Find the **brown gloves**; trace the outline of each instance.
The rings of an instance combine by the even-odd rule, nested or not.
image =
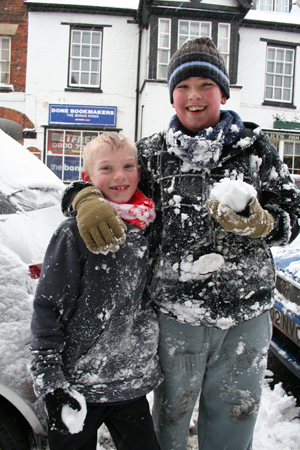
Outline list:
[[[271,214],[261,207],[256,197],[254,197],[249,206],[249,217],[241,216],[235,213],[232,209],[216,200],[212,199],[206,201],[206,207],[211,215],[222,227],[228,231],[241,236],[247,236],[253,238],[267,237],[274,227],[274,220]]]
[[[126,226],[110,203],[104,198],[100,190],[92,185],[81,190],[75,197],[72,204],[73,209],[77,211],[76,218],[79,232],[88,249],[95,254],[101,253],[106,255],[110,252],[115,252],[119,249],[119,245],[124,243],[126,238],[125,232]]]

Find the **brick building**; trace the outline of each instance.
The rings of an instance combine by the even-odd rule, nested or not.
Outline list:
[[[23,0],[5,0],[0,2],[0,128],[20,142],[23,141],[24,132],[28,134],[30,129],[34,129],[34,125],[25,114],[25,98],[26,76],[27,53],[28,31],[28,14],[26,5],[24,5]]]

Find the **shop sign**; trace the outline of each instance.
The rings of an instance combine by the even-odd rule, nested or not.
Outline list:
[[[63,124],[87,126],[116,127],[117,117],[117,107],[105,107],[91,106],[77,105],[55,104],[49,104],[49,124]]]
[[[275,140],[296,141],[300,141],[300,134],[289,134],[277,132],[264,131],[264,134],[270,139]]]

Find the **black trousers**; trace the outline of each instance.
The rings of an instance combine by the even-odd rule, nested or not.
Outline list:
[[[66,435],[53,430],[49,430],[48,435],[50,450],[96,450],[97,444],[97,431],[104,422],[111,435],[117,450],[160,450],[153,425],[148,402],[145,396],[142,398],[132,402],[114,406],[96,405],[98,406],[87,406],[87,414],[83,430],[79,433]]]

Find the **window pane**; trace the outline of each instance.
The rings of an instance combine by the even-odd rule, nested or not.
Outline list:
[[[286,64],[285,65],[285,69],[284,73],[287,75],[292,75],[292,73],[293,65],[288,63]]]
[[[169,32],[170,22],[171,21],[167,20],[160,19],[159,25],[160,29],[160,32],[162,33],[166,33],[168,34]]]
[[[90,47],[88,46],[82,46],[82,49],[81,56],[85,57],[89,57],[90,55]]]
[[[79,84],[79,72],[72,72],[71,77],[71,83],[74,84]]]
[[[288,62],[292,62],[293,64],[293,58],[294,52],[290,50],[286,50],[286,61]]]
[[[159,62],[161,63],[168,64],[168,57],[169,53],[168,51],[160,50],[159,53]]]
[[[267,75],[266,79],[266,83],[268,86],[272,86],[274,83],[274,76],[272,75]]]
[[[91,85],[98,85],[99,83],[99,74],[97,73],[91,73]]]
[[[167,66],[160,65],[158,69],[158,78],[165,79],[167,79]]]
[[[193,36],[199,36],[199,23],[193,22],[191,24],[190,31],[190,35]]]
[[[292,142],[286,142],[285,140],[284,145],[284,153],[285,157],[287,155],[293,155],[293,148],[294,146]]]
[[[77,31],[73,31],[72,34],[72,41],[75,43],[80,43],[81,39],[81,32]]]
[[[159,47],[164,48],[169,48],[169,35],[160,35],[159,43]]]
[[[82,35],[82,42],[85,44],[89,44],[91,39],[91,33],[89,32],[83,32]]]
[[[266,87],[266,96],[265,94],[266,99],[272,99],[273,97],[273,89],[269,87]]]
[[[288,167],[288,168],[292,174],[292,165],[293,159],[292,157],[288,157],[284,156],[283,161]]]
[[[283,69],[284,65],[281,63],[276,63],[276,73],[278,73],[283,74]]]
[[[1,75],[1,80],[0,82],[3,84],[8,84],[9,82],[9,74],[7,73],[2,72]]]
[[[89,83],[89,74],[83,73],[81,73],[81,84],[84,85],[88,85]]]
[[[97,72],[99,73],[100,66],[100,62],[96,60],[92,60],[91,63],[91,69],[93,72]]]
[[[81,56],[80,55],[80,46],[74,45],[72,47],[72,56],[77,57]]]
[[[81,70],[84,71],[89,71],[90,67],[90,60],[82,60],[81,63]]]
[[[277,53],[276,57],[277,55],[277,60],[280,61],[284,61],[284,50],[280,49],[277,49]]]
[[[100,34],[99,32],[95,33],[97,32],[93,32],[92,35],[92,44],[100,44]]]
[[[290,90],[284,89],[283,90],[283,100],[286,101],[290,101]]]
[[[202,23],[201,26],[201,36],[206,36],[211,37],[211,24],[209,23]]]
[[[279,89],[275,88],[274,91],[274,99],[276,100],[280,100],[282,96],[281,93],[281,89]]]
[[[94,58],[99,58],[100,52],[100,47],[92,46],[92,51],[91,56]]]
[[[284,79],[284,87],[287,88],[291,88],[291,78],[287,77],[282,78]]]
[[[189,25],[189,23],[185,21],[179,21],[179,33],[182,34],[188,35]]]
[[[277,87],[281,87],[282,85],[283,77],[279,76],[275,76],[275,86]]]
[[[300,155],[300,143],[295,143],[295,155]]]

